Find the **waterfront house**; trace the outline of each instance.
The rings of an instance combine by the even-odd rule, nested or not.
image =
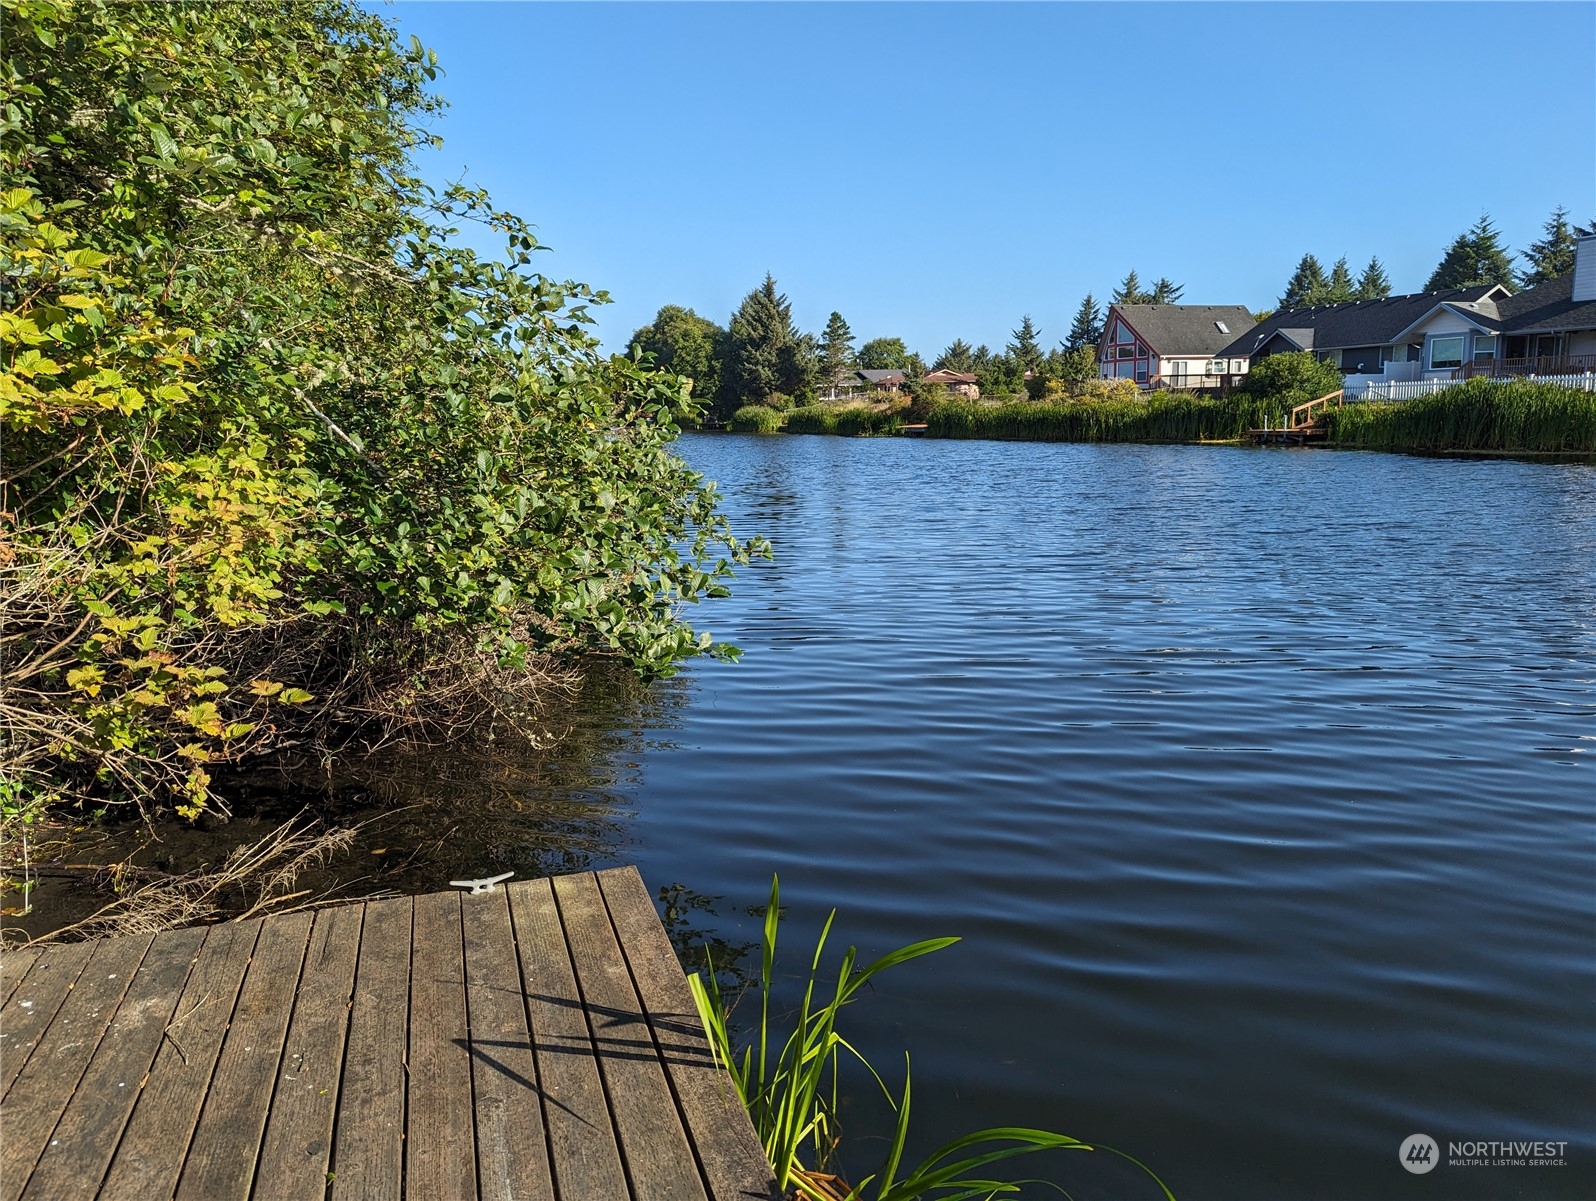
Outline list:
[[[927,372],[922,378],[923,383],[941,386],[958,395],[971,400],[979,399],[980,391],[977,382],[977,376],[973,373],[955,371],[943,368]]]
[[[1236,382],[1252,363],[1276,353],[1308,352],[1339,367],[1346,377],[1375,375],[1386,381],[1420,379],[1426,367],[1423,322],[1435,319],[1438,328],[1468,327],[1486,312],[1495,315],[1495,300],[1507,298],[1509,290],[1493,284],[1363,301],[1352,301],[1277,312],[1221,349],[1218,355],[1231,361],[1231,382]]]
[[[1220,353],[1249,364],[1267,355],[1289,351],[1308,351],[1340,368],[1348,388],[1366,384],[1466,378],[1476,375],[1559,375],[1596,371],[1596,238],[1580,238],[1572,274],[1517,294],[1500,285],[1485,285],[1291,310],[1274,314]]]
[[[877,394],[896,394],[905,383],[905,373],[898,369],[861,369],[854,373],[867,389]]]
[[[1434,311],[1413,324],[1407,336],[1423,339],[1427,378],[1528,375],[1571,375],[1596,371],[1596,235],[1579,239],[1573,273],[1483,306],[1482,311],[1465,314]]]
[[[1141,388],[1195,388],[1218,387],[1233,367],[1219,352],[1255,327],[1256,323],[1245,305],[1129,305],[1111,304],[1097,352],[1101,379],[1131,379]],[[1245,370],[1245,363],[1234,366],[1237,373]]]

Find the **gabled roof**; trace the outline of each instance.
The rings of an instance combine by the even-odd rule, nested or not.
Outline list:
[[[1311,334],[1308,346],[1317,352],[1348,348],[1391,344],[1409,328],[1435,312],[1441,305],[1458,306],[1476,316],[1496,317],[1495,304],[1507,298],[1506,290],[1496,285],[1481,285],[1391,297],[1376,301],[1356,301],[1277,312],[1223,348],[1225,356],[1250,356],[1278,332],[1300,345],[1304,330]]]
[[[1497,304],[1501,332],[1512,334],[1596,329],[1596,301],[1576,301],[1572,299],[1573,276],[1572,272],[1560,278],[1517,294]]]
[[[1315,330],[1311,327],[1305,328],[1282,328],[1274,331],[1274,335],[1288,341],[1302,351],[1309,351],[1314,348],[1315,338]]]
[[[891,382],[895,380],[901,381],[906,377],[901,369],[860,369],[855,373],[858,377],[872,384]]]
[[[922,378],[923,381],[941,383],[965,383],[972,384],[977,382],[977,374],[968,372],[960,372],[945,368],[928,371]]]
[[[1117,312],[1153,351],[1162,356],[1179,355],[1210,356],[1238,336],[1251,329],[1255,323],[1250,311],[1242,305],[1115,305],[1110,307],[1110,316]]]

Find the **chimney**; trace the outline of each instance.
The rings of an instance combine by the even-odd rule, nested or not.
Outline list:
[[[1579,238],[1576,247],[1576,258],[1572,289],[1572,299],[1578,301],[1589,301],[1596,300],[1596,234]]]

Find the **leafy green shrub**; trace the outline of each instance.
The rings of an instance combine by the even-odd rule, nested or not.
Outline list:
[[[1341,388],[1343,380],[1339,368],[1329,362],[1322,362],[1309,352],[1291,352],[1267,356],[1254,362],[1237,391],[1288,412],[1292,407],[1329,394]]]
[[[1497,381],[1478,378],[1400,403],[1355,403],[1331,410],[1327,417],[1328,436],[1339,445],[1384,450],[1485,450],[1596,453],[1596,393],[1530,380]]]
[[[748,405],[739,409],[733,414],[730,424],[733,431],[767,434],[774,434],[781,429],[783,422],[782,414],[771,408],[761,405]]]
[[[558,657],[598,651],[659,674],[692,653],[729,653],[679,620],[682,604],[722,593],[729,566],[755,550],[731,538],[711,488],[670,452],[678,420],[694,413],[683,379],[599,354],[586,309],[604,294],[532,271],[536,241],[528,225],[463,185],[436,194],[413,176],[410,153],[429,144],[436,57],[352,2],[235,6],[0,0],[11,82],[0,166],[10,189],[0,196],[0,422],[6,477],[0,497],[0,585],[6,597],[7,729],[0,760],[9,798],[122,800],[194,814],[210,801],[213,768],[287,745],[327,749],[415,727],[446,735],[553,682]],[[506,235],[506,262],[485,262],[452,238],[458,221],[475,221]]]

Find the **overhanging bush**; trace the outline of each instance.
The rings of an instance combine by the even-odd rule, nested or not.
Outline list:
[[[679,418],[692,412],[681,379],[598,354],[585,308],[604,294],[530,270],[537,243],[526,223],[461,185],[436,194],[412,175],[409,153],[427,143],[435,56],[354,4],[196,5],[0,0],[10,84],[0,219],[3,475],[0,574],[7,609],[0,806],[6,812],[53,798],[133,801],[195,813],[209,801],[213,766],[287,746],[381,737],[415,721],[445,733],[548,679],[553,657],[586,650],[619,655],[652,674],[715,645],[681,621],[682,605],[723,592],[722,576],[751,550],[730,537],[711,489],[669,452]],[[481,222],[506,237],[506,262],[485,262],[453,239],[459,221]]]

